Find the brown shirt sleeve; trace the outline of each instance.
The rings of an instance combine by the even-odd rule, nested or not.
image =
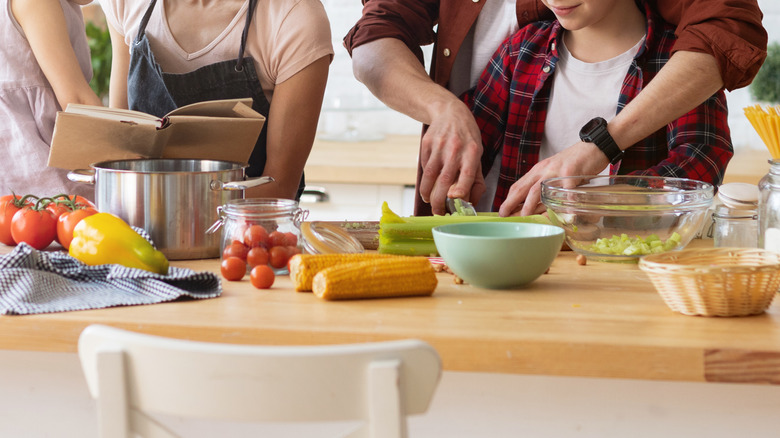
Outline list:
[[[729,90],[744,87],[751,83],[766,57],[767,41],[767,34],[762,25],[763,14],[759,8],[756,0],[691,0],[687,2],[676,0],[656,0],[657,8],[664,19],[677,25],[675,33],[678,38],[674,46],[675,51],[689,51],[709,53],[714,56],[720,68],[720,72],[725,86]]]
[[[439,0],[363,0],[364,5],[362,16],[344,38],[344,45],[351,57],[353,48],[372,41],[383,38],[395,38],[404,42],[422,63],[424,58],[420,47],[434,43],[436,38],[434,27],[437,23],[439,10]]]
[[[665,20],[677,26],[675,33],[678,38],[674,47],[674,51],[690,51],[707,53],[714,56],[719,66],[722,79],[726,88],[732,90],[746,86],[751,83],[766,57],[767,41],[767,34],[762,25],[763,14],[759,8],[756,0],[650,0]],[[554,18],[539,0],[518,0],[518,20],[521,27],[531,21]]]
[[[712,54],[718,63],[725,87],[730,90],[747,86],[755,76],[766,57],[767,34],[762,25],[763,15],[755,0],[650,0],[656,6],[663,18],[677,26],[675,50],[702,52]],[[434,30],[439,14],[439,0],[364,0],[363,15],[345,37],[344,44],[350,54],[355,47],[377,39],[389,37],[403,41],[422,62],[421,46],[433,43],[436,37]],[[517,0],[517,17],[521,27],[530,22],[554,17],[539,0]]]

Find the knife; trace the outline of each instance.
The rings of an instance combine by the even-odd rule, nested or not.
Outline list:
[[[446,205],[447,209],[450,214],[455,214],[463,216],[476,216],[477,214],[472,204],[471,203],[460,198],[449,198],[449,196],[446,200]]]

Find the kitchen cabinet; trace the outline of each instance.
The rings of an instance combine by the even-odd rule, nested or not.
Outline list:
[[[388,135],[385,139],[377,141],[356,142],[323,140],[318,138],[315,142],[305,168],[306,190],[301,200],[301,207],[309,211],[308,220],[347,221],[377,221],[381,215],[381,206],[384,201],[396,212],[403,215],[413,214],[414,193],[419,145],[419,135]]]

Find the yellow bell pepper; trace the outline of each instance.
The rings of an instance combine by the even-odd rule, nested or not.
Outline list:
[[[128,267],[141,269],[165,275],[168,271],[169,263],[164,254],[156,249],[145,239],[120,218],[110,213],[97,213],[81,220],[74,229],[74,237],[70,245],[69,254],[87,265],[118,264]]]

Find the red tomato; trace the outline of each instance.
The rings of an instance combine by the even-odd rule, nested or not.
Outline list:
[[[16,242],[20,243],[24,242],[36,249],[41,250],[47,247],[53,242],[57,232],[57,222],[51,212],[45,209],[41,210],[35,210],[29,206],[23,208],[15,213],[11,222],[11,235]]]
[[[46,209],[50,211],[57,220],[62,214],[64,214],[72,210],[64,204],[52,202],[46,205]]]
[[[264,246],[268,246],[268,239],[269,235],[266,229],[261,225],[251,225],[245,230],[244,235],[244,243],[249,247]]]
[[[250,278],[251,284],[255,287],[259,289],[269,289],[273,284],[275,279],[275,275],[272,269],[267,265],[258,265],[251,269]]]
[[[78,206],[88,207],[93,208],[97,208],[95,204],[86,198],[83,197],[79,195],[71,195],[70,194],[69,199],[73,200]]]
[[[242,243],[235,240],[232,244],[226,246],[223,251],[223,258],[236,257],[244,261],[246,261],[249,248]]]
[[[285,245],[294,247],[297,246],[298,241],[298,237],[292,232],[286,232],[285,235],[285,241],[286,239]]]
[[[282,268],[286,266],[290,256],[286,247],[282,246],[276,246],[269,249],[270,265],[274,268],[278,269]]]
[[[238,281],[242,279],[246,273],[246,266],[245,262],[241,259],[236,257],[229,257],[224,259],[221,263],[221,273],[224,278],[229,281]]]
[[[54,198],[56,200],[65,198],[72,201],[76,204],[76,207],[88,207],[96,209],[96,205],[88,199],[83,197],[79,195],[61,195]]]
[[[57,235],[56,240],[62,245],[64,249],[68,250],[73,237],[73,232],[76,225],[84,218],[92,215],[98,212],[96,209],[89,207],[70,211],[60,215],[57,220]]]
[[[13,246],[17,244],[14,240],[11,234],[11,227],[12,219],[15,213],[20,210],[20,207],[16,206],[13,199],[19,200],[22,197],[11,195],[6,195],[1,197],[0,198],[0,242],[6,245]]]
[[[269,253],[265,248],[261,247],[255,247],[250,249],[247,255],[246,260],[250,268],[261,265],[267,265],[269,262]]]
[[[272,231],[268,237],[269,247],[285,246],[286,242],[286,238],[284,233],[279,231]]]

